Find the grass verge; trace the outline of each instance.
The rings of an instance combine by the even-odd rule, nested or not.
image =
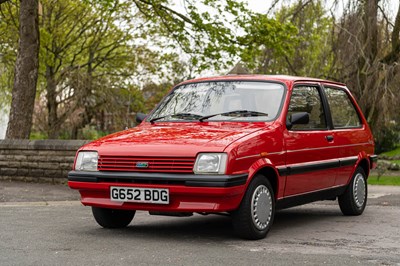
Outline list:
[[[394,150],[382,153],[382,155],[385,155],[391,157],[398,155],[400,155],[400,146],[399,146]]]
[[[375,185],[385,185],[400,186],[400,176],[381,176],[378,181],[378,179],[377,176],[370,176],[368,179],[368,184]]]

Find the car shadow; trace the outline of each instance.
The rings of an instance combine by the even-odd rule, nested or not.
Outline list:
[[[142,213],[139,217],[135,217],[133,221],[127,228],[121,229],[106,229],[98,227],[85,233],[89,233],[98,236],[108,237],[141,238],[149,240],[172,239],[191,242],[195,239],[199,242],[206,242],[210,240],[217,240],[221,241],[234,240],[240,239],[234,234],[230,216],[210,215],[205,216],[199,215],[195,215],[191,217],[168,217],[152,216]],[[331,207],[321,206],[320,208],[303,206],[277,211],[276,214],[274,224],[268,236],[270,238],[280,234],[285,234],[285,230],[289,228],[301,231],[306,228],[310,228],[313,224],[320,223],[325,221],[342,215],[338,207]]]
[[[339,208],[335,206],[333,207],[326,208],[326,206],[321,205],[317,208],[304,206],[281,210],[276,212],[274,224],[272,229],[283,229],[287,227],[293,227],[300,226],[298,227],[307,226],[314,223],[319,223],[322,221],[331,219],[334,217],[343,216]]]
[[[200,215],[195,215],[191,217],[162,217],[146,215],[142,215],[136,222],[137,216],[128,227],[123,229],[105,229],[99,227],[91,231],[92,234],[107,236],[116,234],[125,238],[142,238],[148,240],[173,239],[183,241],[192,241],[195,239],[207,241],[211,239],[216,240],[224,240],[235,239],[235,237],[231,223],[231,218],[227,216],[213,215],[202,216]]]

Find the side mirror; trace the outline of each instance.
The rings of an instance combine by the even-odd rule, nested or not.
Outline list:
[[[287,129],[291,129],[293,125],[298,124],[308,124],[309,122],[309,113],[305,112],[302,112],[298,113],[294,113],[291,115],[286,123]]]
[[[136,121],[137,123],[141,123],[147,116],[147,114],[141,113],[137,113],[136,116]]]

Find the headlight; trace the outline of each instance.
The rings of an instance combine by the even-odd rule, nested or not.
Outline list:
[[[193,170],[195,174],[224,174],[226,169],[227,158],[227,154],[225,153],[200,153],[197,157],[195,165]]]
[[[98,159],[98,153],[94,151],[80,151],[78,154],[76,161],[75,168],[76,171],[97,171]]]

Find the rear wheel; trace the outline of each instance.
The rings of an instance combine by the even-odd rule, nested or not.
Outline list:
[[[232,213],[232,222],[236,234],[245,239],[252,239],[252,240],[265,238],[272,225],[275,213],[275,205],[274,192],[270,183],[263,175],[257,175],[251,182],[238,209]]]
[[[354,216],[362,214],[366,206],[367,200],[367,182],[366,175],[362,167],[358,167],[355,172],[350,183],[349,184],[346,190],[342,195],[338,197],[339,205],[341,210],[344,215]]]
[[[114,209],[100,208],[96,207],[92,207],[92,212],[95,219],[97,223],[101,226],[105,228],[123,228],[127,226],[128,226],[134,217],[135,213],[135,211],[118,210]]]

